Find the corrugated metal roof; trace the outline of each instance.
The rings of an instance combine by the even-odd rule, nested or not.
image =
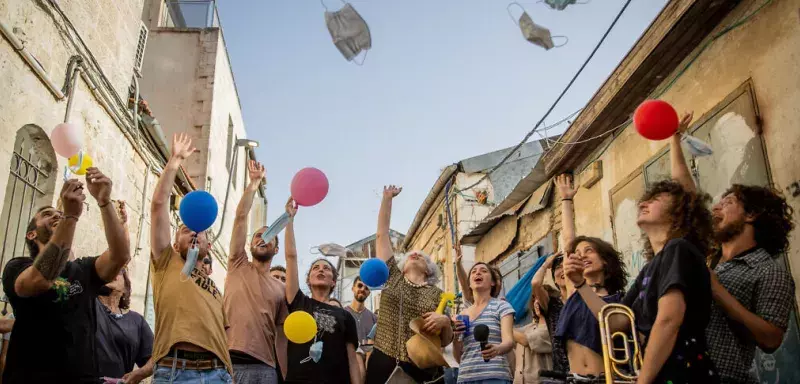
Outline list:
[[[516,215],[520,208],[529,200],[526,198],[501,214],[494,216],[490,216],[486,219],[485,219],[474,228],[469,233],[462,237],[461,242],[463,244],[475,244],[500,220],[505,217],[512,215]]]

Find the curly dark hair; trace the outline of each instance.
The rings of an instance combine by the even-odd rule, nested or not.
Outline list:
[[[703,255],[709,255],[712,248],[711,241],[713,233],[711,212],[707,209],[711,199],[708,193],[687,191],[681,184],[673,180],[664,180],[655,183],[647,190],[640,200],[642,202],[654,200],[661,194],[672,196],[672,203],[668,212],[672,223],[668,239],[683,238],[687,240],[697,247]],[[651,259],[655,254],[649,239],[646,235],[642,235],[645,259]]]
[[[471,275],[472,271],[476,266],[480,265],[484,265],[490,272],[491,277],[492,281],[495,285],[490,292],[490,297],[497,298],[502,288],[502,278],[498,269],[495,268],[486,263],[482,262],[476,262],[470,269],[468,276]]]
[[[568,247],[567,252],[570,254],[575,252],[578,244],[582,242],[587,242],[593,245],[596,251],[604,261],[605,280],[604,285],[609,294],[623,293],[628,281],[628,275],[625,264],[622,259],[622,254],[615,249],[611,244],[599,238],[586,236],[577,236]]]
[[[286,273],[286,271],[285,267],[280,265],[275,265],[277,266],[273,266],[270,268],[270,272],[275,271],[279,271],[285,273]]]
[[[743,207],[745,213],[756,216],[752,224],[754,229],[755,239],[757,245],[775,257],[789,250],[790,244],[788,235],[794,229],[793,216],[793,209],[787,202],[781,192],[773,188],[735,184],[727,190],[723,196],[734,195]]]

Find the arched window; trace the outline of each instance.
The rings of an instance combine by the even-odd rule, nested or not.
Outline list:
[[[0,265],[4,268],[7,261],[11,258],[28,254],[24,239],[27,226],[36,209],[43,206],[52,205],[57,169],[57,163],[56,156],[46,132],[41,128],[32,124],[28,124],[17,130],[13,153],[10,163],[2,211],[0,218],[0,238],[2,238],[2,253],[0,253]]]

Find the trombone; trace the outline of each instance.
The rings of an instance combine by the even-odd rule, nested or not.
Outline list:
[[[606,384],[635,384],[642,364],[638,334],[635,327],[634,315],[631,309],[621,304],[607,304],[599,312],[598,319],[602,344],[605,378]],[[630,338],[627,331],[612,331],[610,320],[613,316],[624,316],[630,324]]]

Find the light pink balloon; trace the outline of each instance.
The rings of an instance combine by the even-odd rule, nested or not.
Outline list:
[[[68,123],[59,123],[53,130],[50,135],[51,143],[56,153],[65,158],[69,158],[77,154],[80,150],[82,146],[82,134],[74,124]]]
[[[318,169],[312,167],[308,167],[300,170],[293,178],[291,184],[291,195],[298,205],[303,206],[312,206],[317,204],[325,198],[328,192],[329,188],[328,180],[324,173]]]

